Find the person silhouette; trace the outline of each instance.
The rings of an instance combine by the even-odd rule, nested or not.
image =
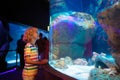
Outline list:
[[[44,43],[43,34],[41,33],[39,33],[39,39],[37,39],[35,44],[38,46],[38,50],[39,58],[40,60],[44,58]]]
[[[49,59],[49,41],[47,37],[45,37],[43,38],[44,42],[44,59]]]
[[[23,39],[23,35],[22,33],[21,37],[17,42],[17,46],[16,53],[18,53],[20,57],[20,68],[23,68],[24,66],[24,48],[26,44],[23,40],[22,37]]]

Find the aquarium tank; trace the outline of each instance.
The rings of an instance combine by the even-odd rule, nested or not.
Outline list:
[[[108,43],[108,37],[106,33],[103,29],[99,23],[97,18],[97,14],[105,9],[110,7],[119,0],[50,0],[50,20],[49,37],[50,45],[49,58],[49,62],[50,66],[54,68],[56,70],[62,73],[72,77],[76,79],[77,80],[97,80],[95,79],[91,79],[90,77],[91,71],[95,68],[99,69],[108,68],[109,70],[109,67],[114,65],[115,62],[113,58],[110,53],[111,49],[110,45]],[[100,80],[99,77],[98,80]]]

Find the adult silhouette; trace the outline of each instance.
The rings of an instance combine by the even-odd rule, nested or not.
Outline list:
[[[44,57],[45,59],[49,59],[49,41],[47,37],[45,37],[43,38],[44,42]]]
[[[43,59],[44,55],[44,49],[45,51],[44,47],[45,48],[44,46],[45,42],[44,44],[43,34],[41,33],[39,33],[39,38],[40,39],[36,40],[36,44],[38,47],[39,58],[40,60]]]
[[[20,57],[20,68],[23,68],[24,66],[24,48],[26,44],[23,40],[23,35],[22,33],[21,37],[17,42],[17,46],[16,53],[18,53]]]

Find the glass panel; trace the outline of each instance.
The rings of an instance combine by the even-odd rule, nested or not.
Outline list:
[[[101,26],[98,22],[97,17],[96,17],[99,12],[107,8],[108,8],[116,2],[115,0],[108,1],[108,0],[64,0],[50,0],[50,31],[49,35],[50,41],[49,63],[53,68],[78,80],[88,80],[90,75],[91,70],[95,68],[93,67],[102,68],[107,68],[110,66],[106,64],[103,63],[106,62],[108,60],[109,63],[108,57],[113,60],[113,64],[114,62],[113,58],[110,58],[111,56],[110,51],[110,47],[107,41],[108,37],[106,33],[101,27]],[[101,64],[100,65],[95,62],[98,55],[101,62]],[[104,58],[100,56],[102,56],[106,57]]]

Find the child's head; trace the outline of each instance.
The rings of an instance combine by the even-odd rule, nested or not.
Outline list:
[[[28,42],[32,42],[34,39],[36,41],[38,38],[38,29],[35,27],[29,27],[25,32],[23,38],[24,41],[28,43]]]

